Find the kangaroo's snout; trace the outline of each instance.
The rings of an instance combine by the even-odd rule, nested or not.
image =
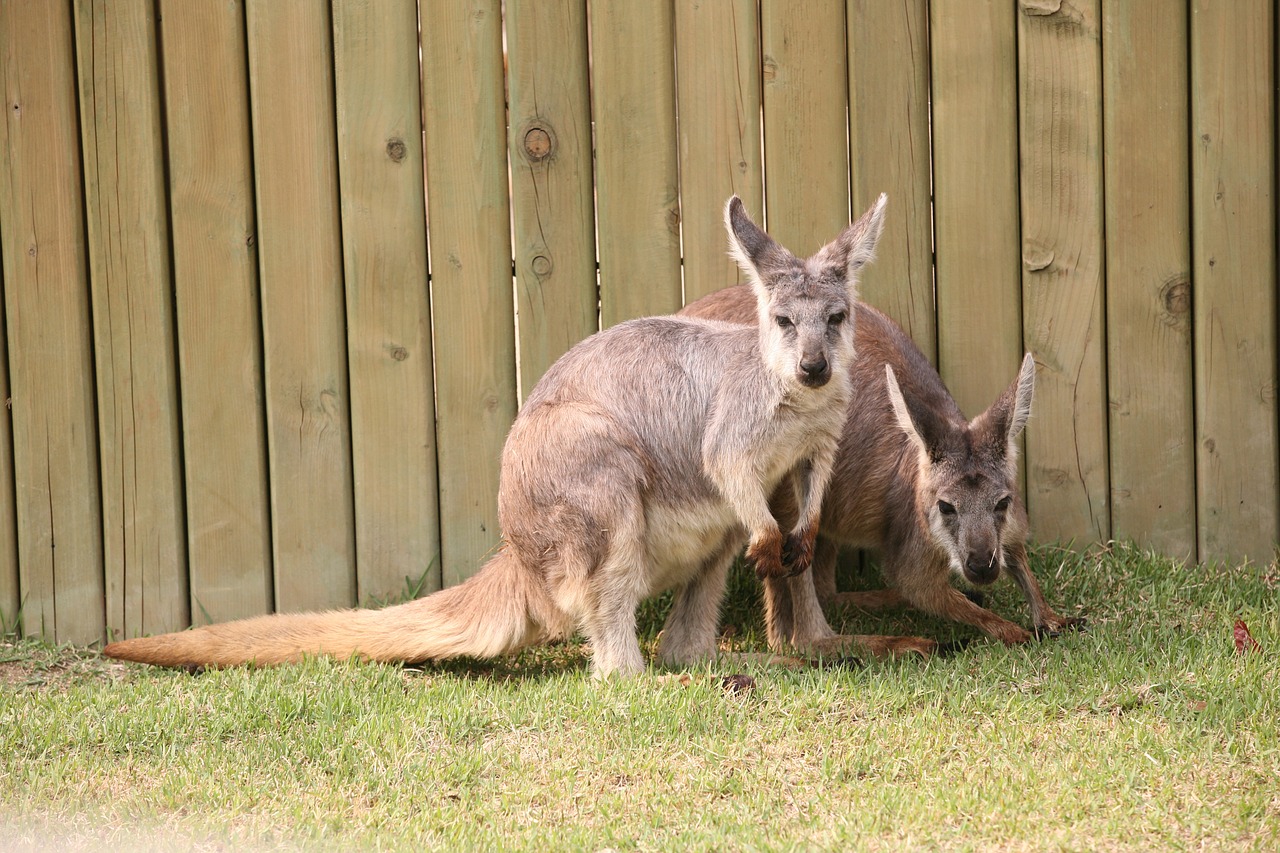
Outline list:
[[[1000,572],[1000,566],[996,559],[994,551],[987,549],[969,551],[964,568],[964,576],[972,583],[984,585],[993,583],[998,577]]]
[[[800,360],[800,381],[808,387],[816,388],[825,385],[831,377],[831,371],[829,363],[822,353],[812,357],[805,357]]]

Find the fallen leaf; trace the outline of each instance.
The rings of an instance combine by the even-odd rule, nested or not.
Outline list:
[[[1241,619],[1237,619],[1234,624],[1234,640],[1237,654],[1243,655],[1247,652],[1256,652],[1260,653],[1262,649],[1261,645],[1252,637],[1245,622]]]

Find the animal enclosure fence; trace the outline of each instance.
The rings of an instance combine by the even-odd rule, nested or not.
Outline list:
[[[725,254],[720,209],[732,192],[797,254],[813,252],[883,191],[890,193],[890,224],[862,294],[896,318],[937,365],[966,413],[980,412],[1013,377],[1025,348],[1037,358],[1037,400],[1026,438],[1026,494],[1035,538],[1088,542],[1128,536],[1162,552],[1202,559],[1270,559],[1277,538],[1276,9],[1268,0],[337,0],[0,0],[1,285],[0,372],[0,615],[61,642],[150,633],[269,611],[338,607],[389,595],[425,573],[427,589],[470,575],[499,540],[495,499],[501,443],[521,399],[555,357],[603,324],[664,312],[739,278]]]

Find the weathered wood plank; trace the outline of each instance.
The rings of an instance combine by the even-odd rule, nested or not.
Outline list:
[[[189,624],[186,555],[169,239],[161,122],[155,5],[141,0],[108,4],[102,0],[78,0],[74,3],[90,276],[93,310],[103,522],[107,628],[113,638],[175,631]]]
[[[334,94],[329,7],[299,0],[251,0],[247,17],[264,340],[276,606],[279,611],[323,609],[354,604],[356,597],[355,560],[341,244],[334,120]]]
[[[450,586],[473,574],[499,541],[497,498],[501,448],[516,409],[516,395],[513,290],[504,110],[500,0],[433,3],[423,8],[423,91],[436,367],[437,421],[443,585]]]
[[[427,572],[423,593],[440,588],[435,429],[418,57],[417,10],[415,0],[339,0],[333,4],[334,43],[343,246],[347,305],[347,334],[352,413],[352,446],[355,498],[358,588],[360,600],[384,599],[404,591],[406,577],[415,581]]]
[[[191,617],[195,624],[226,621],[269,612],[273,606],[273,580],[260,312],[244,3],[192,3],[185,0],[163,0],[160,7],[167,127],[174,282],[182,392],[182,416]]]
[[[1034,417],[1027,429],[1028,507],[1037,537],[1086,543],[1106,540],[1110,535],[1105,354],[1102,297],[1103,285],[1100,26],[1098,0],[1019,0],[1020,115],[1024,315],[1025,339],[1038,364]]]
[[[631,0],[591,0],[592,101],[596,135],[596,180],[602,326],[609,326],[632,317],[671,313],[681,308],[680,227],[673,43],[673,0],[636,3]]]
[[[1269,1],[1250,0],[1226,4],[1194,0],[1191,21],[1191,76],[1194,329],[1199,555],[1202,560],[1270,559],[1277,539],[1277,387],[1275,214],[1274,7]]]
[[[850,221],[847,103],[847,61],[843,0],[814,0],[810,2],[769,3],[762,7],[765,185],[774,189],[767,196],[767,227],[772,236],[801,258],[811,254],[830,240]]]
[[[1113,536],[1131,538],[1160,552],[1184,558],[1195,556],[1195,476],[1191,341],[1188,114],[1188,9],[1185,0],[1145,0],[1102,5],[1105,180],[1109,435]]]
[[[764,210],[759,15],[755,0],[680,0],[675,6],[679,141],[684,293],[685,304],[716,290],[746,280],[728,254],[722,214],[729,196],[740,195],[749,211]]]
[[[16,484],[14,480],[11,405],[9,374],[8,341],[5,318],[4,269],[0,266],[0,407],[0,460],[0,629],[10,633],[16,626],[20,605],[18,546],[16,519]]]
[[[973,417],[985,409],[1015,376],[1023,352],[1019,192],[1016,9],[1006,3],[963,0],[934,0],[930,5],[933,148],[938,363],[941,375],[964,412]]]
[[[91,324],[76,99],[73,21],[68,3],[0,3],[0,86],[4,99],[4,118],[0,122],[0,250],[3,262],[10,365],[18,551],[24,632],[64,642],[89,643],[101,640],[104,633],[103,553],[91,342]]]
[[[586,0],[508,0],[506,7],[510,108],[509,149],[515,258],[521,398],[525,398],[549,366],[571,346],[596,331],[598,324],[598,293],[596,269],[590,101],[588,81]]]
[[[879,243],[876,260],[862,273],[861,298],[893,317],[928,358],[936,364],[936,312],[934,298],[929,121],[928,5],[926,0],[851,0],[847,8],[851,166],[851,181],[854,216],[874,202],[882,191],[890,197],[884,234]]]

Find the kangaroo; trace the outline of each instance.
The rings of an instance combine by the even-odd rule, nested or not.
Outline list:
[[[538,383],[513,423],[503,448],[498,504],[504,541],[492,559],[463,584],[387,609],[265,616],[154,637],[111,643],[103,651],[112,657],[165,666],[274,665],[314,654],[416,663],[459,656],[493,657],[582,630],[591,644],[593,675],[635,675],[645,668],[635,629],[638,602],[668,589],[679,588],[659,641],[661,661],[679,665],[715,656],[719,609],[729,566],[742,547],[762,579],[806,571],[812,559],[818,517],[851,394],[857,271],[870,260],[884,223],[885,196],[867,212],[808,260],[798,259],[753,223],[737,196],[724,209],[730,250],[751,281],[753,327],[695,318],[657,317],[625,322],[587,338],[560,358]],[[768,499],[786,480],[794,494],[794,526],[785,539]]]
[[[1034,359],[1027,353],[1015,380],[984,413],[967,422],[936,371],[901,328],[877,309],[859,302],[854,315],[857,355],[851,366],[852,402],[824,503],[811,577],[765,579],[766,625],[771,646],[812,645],[833,635],[819,609],[819,602],[872,609],[908,604],[924,611],[974,626],[1009,645],[1029,641],[1033,634],[977,604],[949,582],[953,573],[978,586],[989,585],[1007,571],[1028,601],[1035,633],[1056,633],[1083,620],[1062,617],[1049,606],[1027,564],[1028,518],[1017,488],[1017,438],[1030,416],[1035,372]],[[836,594],[835,559],[841,544],[879,549],[888,590]],[[751,323],[749,292],[739,286],[723,289],[686,306],[681,315]],[[785,492],[774,499],[780,518],[793,511]]]

